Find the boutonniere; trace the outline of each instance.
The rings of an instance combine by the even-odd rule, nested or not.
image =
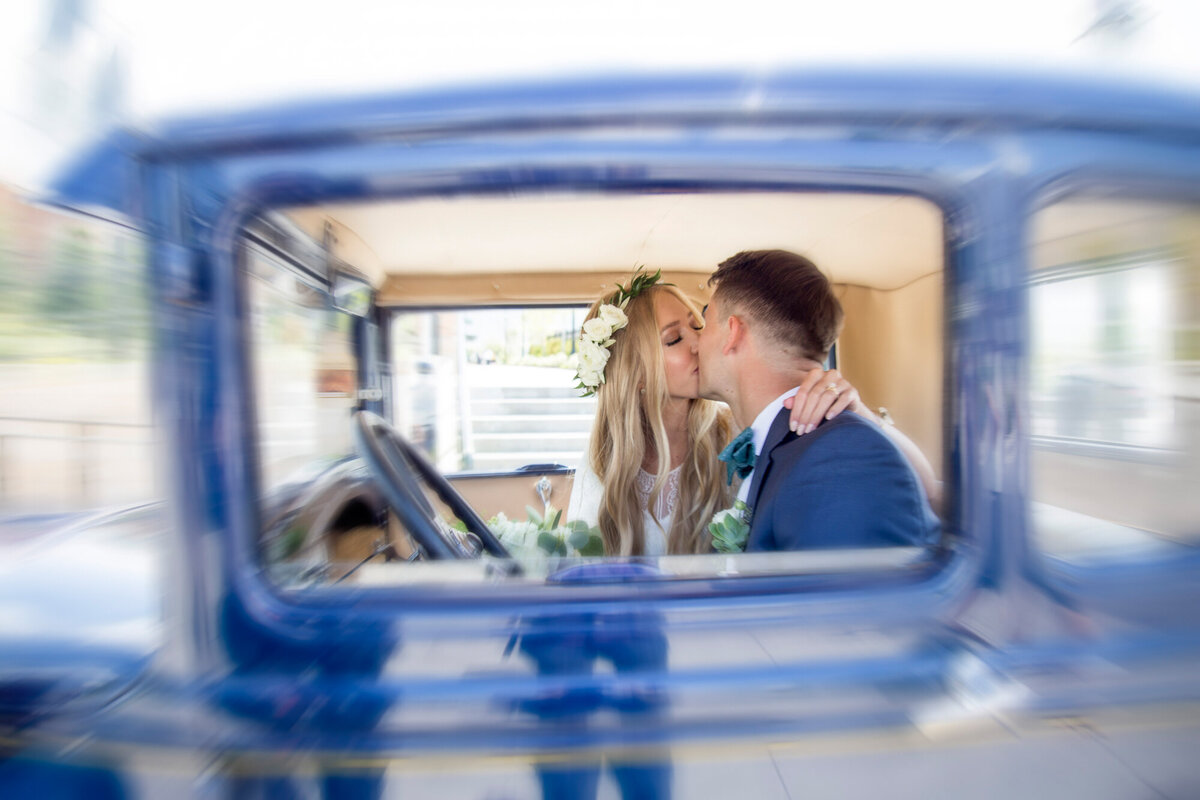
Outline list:
[[[714,549],[721,553],[742,553],[745,549],[750,528],[750,516],[749,509],[745,502],[737,500],[731,508],[723,509],[715,514],[708,526]]]

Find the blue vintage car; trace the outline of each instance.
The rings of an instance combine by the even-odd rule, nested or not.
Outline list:
[[[1042,76],[812,71],[804,73],[575,81],[369,97],[190,119],[110,135],[66,170],[48,201],[85,226],[122,231],[86,308],[47,328],[82,276],[79,257],[28,269],[22,296],[51,298],[0,307],[1,331],[31,331],[20,352],[0,349],[6,406],[0,444],[0,798],[720,797],[1198,797],[1200,783],[1200,96],[1186,91]],[[615,559],[595,556],[567,522],[572,474],[586,445],[592,406],[573,391],[573,343],[588,302],[645,263],[702,301],[709,271],[734,251],[776,246],[808,254],[831,275],[849,320],[835,352],[838,368],[922,448],[942,481],[942,539],[932,547]]]

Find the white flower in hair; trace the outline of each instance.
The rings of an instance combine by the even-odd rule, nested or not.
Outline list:
[[[608,304],[600,306],[597,319],[601,319],[609,325],[613,331],[620,329],[626,326],[629,320],[621,307]]]
[[[610,338],[616,327],[624,327],[622,326],[615,326],[610,322],[603,318],[603,312],[612,306],[605,305],[600,308],[601,315],[591,319],[584,323],[583,330],[588,339],[597,343],[602,342]]]
[[[603,382],[603,371],[610,357],[610,351],[591,339],[583,338],[579,344],[579,378],[586,385],[594,388]]]
[[[623,309],[631,299],[657,283],[661,277],[661,269],[652,275],[641,273],[640,268],[631,281],[627,289],[618,283],[614,303],[600,304],[596,316],[585,322],[580,333],[577,353],[579,362],[577,388],[582,389],[584,397],[591,396],[604,381],[604,371],[611,354],[609,349],[616,341],[611,337],[628,325],[628,318]]]

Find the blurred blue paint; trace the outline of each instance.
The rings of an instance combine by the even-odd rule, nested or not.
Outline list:
[[[74,571],[69,547],[91,535],[85,527],[21,568],[20,579],[0,586],[0,599],[50,631],[0,636],[0,732],[5,752],[22,754],[0,765],[0,796],[38,782],[70,797],[83,782],[119,797],[135,753],[177,750],[231,765],[202,781],[215,794],[288,797],[311,790],[329,797],[379,796],[386,764],[510,755],[536,765],[545,797],[592,792],[606,763],[627,796],[668,796],[682,766],[666,749],[845,737],[910,727],[956,703],[987,720],[1008,711],[1050,720],[1114,711],[1143,712],[1200,702],[1200,555],[1187,546],[1147,561],[1089,568],[1050,562],[1032,550],[1029,533],[1026,250],[1030,215],[1050,198],[1098,184],[1196,201],[1200,196],[1200,102],[1192,93],[1027,75],[825,71],[765,76],[712,75],[542,83],[314,103],[164,124],[146,133],[117,132],[83,155],[58,183],[52,202],[117,214],[150,235],[157,335],[155,390],[174,460],[152,566]],[[262,208],[353,199],[504,193],[529,189],[635,192],[749,189],[854,190],[917,195],[938,204],[946,217],[949,537],[945,546],[905,569],[702,581],[633,580],[636,566],[578,571],[549,586],[492,585],[325,589],[286,596],[266,582],[256,562],[257,508],[243,304],[234,254],[239,226]],[[97,641],[89,629],[123,621],[143,632],[120,646]],[[1018,707],[987,705],[1015,687],[1028,692]],[[292,774],[290,760],[317,757],[317,775]],[[87,736],[82,768],[62,748]],[[821,641],[820,656],[789,644]],[[859,653],[854,633],[873,643]]]

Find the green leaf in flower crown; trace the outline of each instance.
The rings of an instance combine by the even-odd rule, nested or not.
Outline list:
[[[590,529],[586,522],[582,520],[572,520],[566,523],[565,527],[572,532],[584,531],[584,533],[588,533]]]
[[[552,529],[558,527],[562,514],[562,510],[558,509],[553,517],[553,521],[549,523],[548,527]]]
[[[628,288],[618,283],[617,287],[616,304],[624,308],[624,304],[629,300],[649,288],[659,283],[661,276],[661,268],[652,274],[644,272],[644,265],[639,265],[636,269],[636,274],[631,278]],[[667,283],[662,283],[661,285],[674,285]]]
[[[528,505],[525,506],[528,519],[536,525],[541,527],[544,521],[542,516],[535,509]]]

